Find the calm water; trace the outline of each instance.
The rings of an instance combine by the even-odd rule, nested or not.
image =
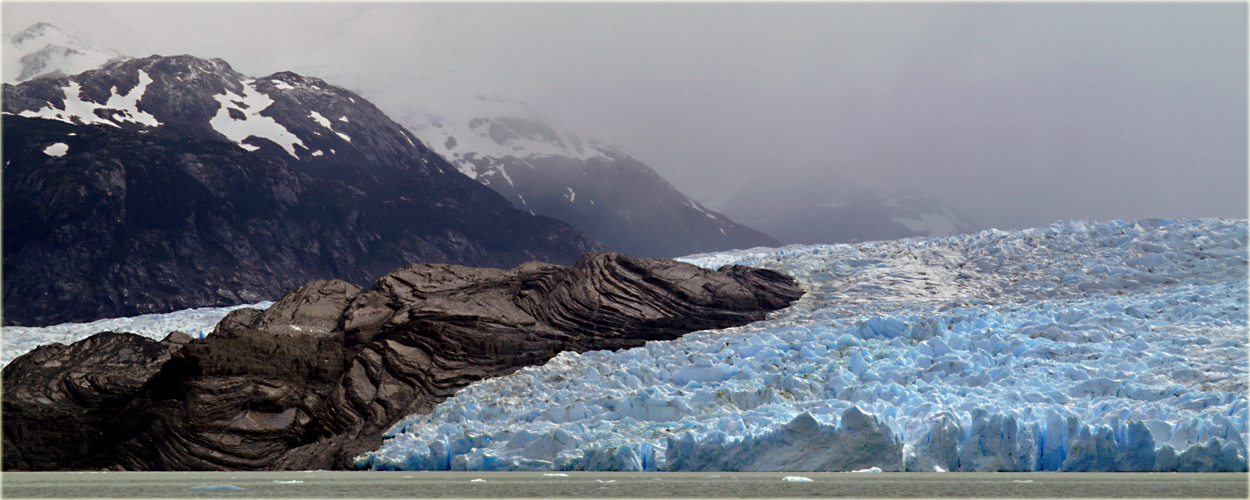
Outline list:
[[[5,498],[242,498],[269,497],[292,498],[626,498],[655,497],[683,498],[822,497],[1113,497],[1221,497],[1248,498],[1250,491],[1247,474],[1016,473],[573,473],[558,477],[538,472],[309,472],[91,472],[5,473],[0,476],[0,494]],[[785,476],[805,476],[811,482],[786,482]]]

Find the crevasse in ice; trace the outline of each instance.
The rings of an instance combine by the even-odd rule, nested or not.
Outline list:
[[[809,293],[789,308],[748,326],[690,334],[680,339],[617,352],[563,353],[544,365],[470,385],[426,415],[412,415],[391,428],[381,448],[357,458],[357,466],[378,469],[486,470],[637,470],[1132,471],[1245,471],[1247,467],[1247,221],[1207,219],[1058,223],[1048,228],[848,245],[797,246],[696,255],[681,260],[712,268],[734,263],[775,269],[796,277]]]

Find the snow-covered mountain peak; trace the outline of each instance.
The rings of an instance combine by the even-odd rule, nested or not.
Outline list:
[[[79,39],[46,22],[39,22],[29,27],[10,38],[5,48],[4,63],[4,81],[8,83],[17,83],[44,76],[59,76],[76,74],[99,67],[110,61],[125,58],[119,53],[110,49],[99,49],[91,47]]]
[[[410,112],[403,122],[419,136],[428,141],[432,148],[458,167],[466,175],[475,179],[484,176],[499,176],[503,182],[510,182],[499,161],[507,157],[521,158],[554,156],[585,160],[597,157],[609,157],[623,155],[620,151],[566,131],[559,131],[522,102],[498,96],[479,95],[453,106],[446,106],[438,111],[423,110]]]
[[[37,49],[50,44],[80,47],[87,47],[81,40],[66,33],[50,23],[39,22],[25,29],[11,38],[11,42],[14,47],[21,49]]]
[[[222,59],[204,59],[188,55],[156,56],[111,62],[98,69],[69,76],[47,77],[5,88],[4,113],[30,118],[39,118],[79,125],[101,125],[161,135],[229,140],[248,152],[260,150],[272,142],[290,159],[325,161],[335,157],[334,163],[358,164],[362,158],[381,164],[424,170],[427,165],[411,163],[425,148],[410,134],[361,96],[318,79],[284,71],[256,79],[240,74]]]

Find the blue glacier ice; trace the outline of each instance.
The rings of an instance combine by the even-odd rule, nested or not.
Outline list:
[[[696,255],[680,259],[704,267],[741,264],[774,269],[796,277],[808,293],[800,301],[757,324],[699,333],[617,352],[563,353],[545,364],[470,385],[426,415],[411,415],[389,430],[380,449],[357,457],[359,467],[387,470],[485,470],[1072,471],[1247,471],[1247,224],[1244,219],[1153,220],[1066,223],[1038,229],[845,245],[794,246]]]

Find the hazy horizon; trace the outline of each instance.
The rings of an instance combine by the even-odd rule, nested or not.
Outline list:
[[[1004,229],[1047,225],[1057,220],[1162,217],[1247,217],[1247,6],[1243,3],[1197,4],[984,4],[809,3],[797,4],[99,3],[4,2],[3,29],[6,38],[38,21],[48,22],[98,48],[111,48],[131,57],[184,54],[221,58],[246,75],[261,76],[290,69],[359,91],[389,113],[414,105],[438,109],[451,93],[499,95],[524,102],[558,127],[617,146],[649,165],[686,194],[714,208],[763,179],[776,182],[812,178],[928,194],[955,207],[980,224]]]

